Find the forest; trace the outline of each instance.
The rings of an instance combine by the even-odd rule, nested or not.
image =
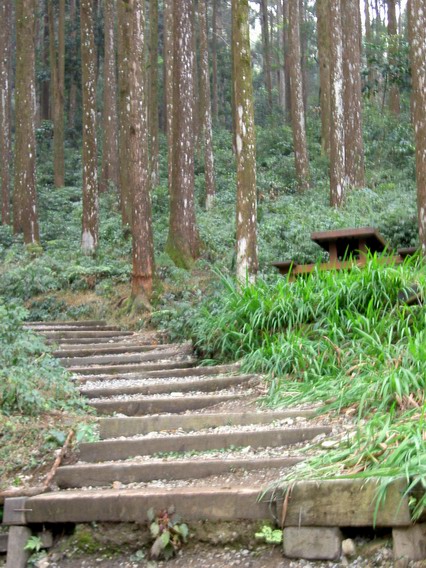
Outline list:
[[[405,477],[411,487],[426,485],[426,454],[424,428],[426,373],[425,257],[426,253],[426,0],[2,0],[0,8],[0,170],[1,192],[0,267],[0,489],[25,484],[26,476],[43,466],[45,452],[62,445],[65,431],[74,424],[80,441],[91,434],[94,416],[42,339],[25,328],[26,322],[104,319],[131,330],[157,329],[170,341],[190,340],[206,365],[239,361],[247,373],[262,373],[265,389],[259,404],[272,409],[321,403],[323,413],[352,417],[358,434],[308,460],[297,478],[380,477],[383,489],[395,479]],[[369,251],[365,264],[341,270],[320,270],[329,254],[311,239],[312,232],[373,226],[387,242],[384,253]],[[314,265],[310,274],[296,278],[280,275],[273,263],[288,261],[295,265]],[[413,503],[414,517],[419,518],[426,507],[425,496]],[[402,262],[389,262],[398,249],[411,249]]]

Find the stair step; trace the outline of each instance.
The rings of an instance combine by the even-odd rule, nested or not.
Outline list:
[[[148,384],[116,387],[81,389],[80,392],[85,396],[89,398],[112,397],[118,395],[131,395],[135,394],[146,395],[151,395],[175,392],[191,392],[196,391],[211,392],[234,387],[244,382],[248,382],[255,377],[252,375],[235,375],[237,376],[219,377],[211,379],[202,378],[202,379],[169,382],[166,380],[160,383],[154,383]]]
[[[93,339],[114,338],[118,338],[122,339],[123,337],[135,335],[133,331],[107,331],[97,330],[79,331],[75,330],[55,331],[45,331],[41,330],[38,332],[48,339],[56,340],[73,339]]]
[[[137,372],[146,372],[158,370],[167,370],[177,368],[184,368],[194,366],[198,361],[194,358],[188,358],[183,361],[165,361],[161,363],[116,365],[93,366],[83,367],[69,367],[67,370],[72,373],[75,373],[79,375],[106,375],[129,374],[133,374]]]
[[[116,354],[102,355],[90,357],[75,357],[65,358],[60,361],[62,366],[76,368],[80,366],[84,368],[92,365],[97,366],[112,364],[121,364],[138,363],[146,361],[156,361],[166,359],[178,355],[188,355],[192,354],[192,346],[187,345],[180,348],[170,349],[169,350],[161,349],[157,352],[152,352],[136,354]]]
[[[89,345],[90,346],[100,344],[104,346],[108,345],[112,345],[123,342],[123,336],[115,334],[113,337],[82,337],[60,338],[46,338],[46,342],[49,344],[52,344],[60,346],[72,346],[73,349]],[[136,336],[134,338],[138,340],[138,344],[145,344],[149,345],[151,344],[147,339],[146,344]],[[129,344],[135,344],[134,339],[128,336]]]
[[[53,523],[118,522],[147,522],[147,511],[151,508],[157,511],[173,507],[185,521],[198,520],[208,520],[229,521],[239,519],[273,520],[270,504],[266,501],[258,501],[260,487],[205,488],[179,488],[173,491],[161,489],[129,490],[86,490],[64,491],[44,494],[29,498],[25,501],[26,523]]]
[[[135,417],[99,418],[99,427],[101,439],[129,436],[142,435],[152,432],[167,431],[179,429],[194,431],[199,429],[223,426],[230,426],[256,424],[269,424],[275,421],[290,418],[304,417],[308,418],[315,414],[315,410],[306,409],[291,410],[268,412],[241,412],[182,415],[166,415]]]
[[[165,351],[178,348],[180,344],[164,344],[140,345],[132,343],[124,343],[120,344],[101,344],[98,346],[79,348],[65,349],[57,350],[51,354],[57,358],[64,359],[76,357],[77,358],[91,357],[107,355],[134,353],[146,353],[152,351]]]
[[[108,440],[80,445],[80,460],[91,463],[95,462],[121,460],[131,457],[161,453],[215,450],[233,447],[245,447],[249,446],[253,448],[286,446],[310,440],[321,434],[327,434],[331,432],[331,427],[307,427],[303,428],[276,428],[267,430],[251,431],[239,431],[220,433],[177,435],[172,435],[160,437],[129,439]]]
[[[303,460],[298,457],[279,457],[281,458],[239,459],[219,459],[168,461],[159,460],[146,463],[80,464],[58,468],[55,478],[55,483],[61,488],[96,487],[109,485],[118,479],[123,484],[147,482],[155,480],[168,480],[199,479],[211,476],[233,473],[237,470],[251,471],[265,469],[278,469],[290,467]]]
[[[163,365],[163,369],[159,370],[146,371],[138,373],[131,372],[122,374],[123,378],[134,378],[134,379],[182,377],[215,375],[236,372],[240,369],[240,365],[224,365],[213,367],[188,367],[186,362],[180,363],[172,363],[169,365]],[[105,373],[104,375],[82,375],[78,377],[77,382],[83,383],[88,381],[93,382],[95,381],[116,380],[120,378],[120,376]]]
[[[151,399],[138,398],[126,400],[115,399],[96,402],[89,402],[90,406],[96,409],[99,414],[110,414],[117,413],[129,416],[143,416],[148,414],[173,413],[177,413],[204,408],[239,398],[245,398],[241,395],[219,395],[214,395],[155,398]]]
[[[107,325],[107,322],[104,320],[82,320],[78,321],[31,321],[25,322],[25,325],[30,326],[35,328],[38,327],[42,327],[47,325],[50,326],[67,326],[76,327],[83,326],[81,327],[88,326],[93,326],[98,327]]]
[[[78,332],[82,333],[91,332],[96,332],[113,331],[120,332],[121,328],[118,326],[109,325],[99,326],[65,326],[57,325],[35,326],[37,327],[29,326],[24,324],[24,329],[30,329],[38,333],[59,333],[66,332],[67,334],[71,332]]]

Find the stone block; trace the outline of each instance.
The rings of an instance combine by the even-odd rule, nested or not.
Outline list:
[[[5,499],[4,507],[3,520],[3,524],[8,525],[26,525],[26,514],[27,510],[26,505],[27,497],[14,497]]]
[[[5,534],[0,534],[0,553],[4,553],[7,552],[8,538],[8,533],[3,533]]]
[[[402,568],[408,565],[410,561],[426,560],[426,524],[419,524],[405,528],[394,528],[392,532],[393,540],[393,550],[395,566]]]
[[[22,526],[11,526],[9,530],[8,546],[6,568],[26,568],[28,559],[30,555],[29,551],[25,550],[25,547],[32,533],[28,527]]]
[[[339,528],[331,527],[286,527],[283,532],[283,551],[285,556],[291,558],[298,558],[310,560],[338,560],[341,556],[341,551],[342,535]]]

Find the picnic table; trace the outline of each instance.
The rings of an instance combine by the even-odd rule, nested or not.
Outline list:
[[[317,232],[311,233],[311,239],[325,250],[329,255],[329,260],[318,265],[317,263],[300,265],[292,261],[288,261],[274,262],[272,265],[278,269],[281,275],[285,275],[290,272],[292,277],[302,274],[306,274],[312,272],[317,267],[321,270],[338,270],[346,268],[350,268],[355,265],[361,266],[366,263],[368,252],[373,253],[383,253],[389,247],[384,238],[376,228],[372,227],[363,227],[359,228],[349,228]],[[398,254],[383,258],[383,262],[392,262],[401,263],[406,255],[414,254],[415,248],[411,249],[399,249]]]

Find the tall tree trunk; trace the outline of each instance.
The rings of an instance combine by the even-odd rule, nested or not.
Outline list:
[[[306,9],[305,0],[300,0],[300,6],[299,4],[300,14],[299,13],[300,21],[300,32],[301,60],[302,77],[303,95],[303,101],[305,114],[306,116],[308,104],[308,71],[307,67],[308,47],[308,35],[307,30]]]
[[[426,258],[426,115],[425,111],[426,107],[426,0],[409,0],[411,13],[409,18],[411,45],[411,63],[413,87],[413,111],[416,148],[416,164],[417,196],[419,239],[423,255]]]
[[[0,7],[0,167],[1,189],[1,220],[2,224],[10,224],[10,164],[11,140],[10,136],[11,132],[11,84],[9,74],[9,66],[11,55],[11,46],[12,36],[11,32],[12,20],[12,11],[11,0],[5,0]]]
[[[285,103],[286,111],[285,113],[287,122],[291,124],[291,95],[290,76],[291,72],[290,70],[291,62],[290,53],[289,30],[289,0],[283,0],[283,6],[284,24],[283,28],[284,46],[284,65],[286,86],[285,91]]]
[[[63,187],[65,183],[65,173],[64,140],[65,133],[64,122],[64,101],[65,79],[65,0],[59,0],[58,31],[58,48],[56,49],[55,42],[55,18],[53,4],[53,0],[48,0],[49,38],[50,56],[51,81],[53,105],[53,118],[54,136],[53,140],[54,152],[54,158],[53,162],[54,170],[54,183],[55,187]]]
[[[173,190],[172,186],[173,174],[172,176],[173,167],[173,0],[164,0],[164,54],[165,76],[165,84],[164,86],[166,102],[166,122],[167,136],[168,158],[168,186],[170,196]]]
[[[80,0],[81,51],[82,77],[82,87],[83,105],[82,109],[83,121],[83,149],[82,154],[83,176],[83,205],[82,228],[82,251],[87,254],[92,254],[96,251],[98,243],[98,211],[99,207],[98,200],[97,158],[96,121],[96,55],[94,41],[94,31],[93,4],[92,0]]]
[[[104,0],[104,81],[103,104],[103,144],[102,165],[100,190],[105,191],[111,183],[116,188],[118,188],[118,135],[117,102],[116,60],[115,51],[116,41],[115,34],[116,4],[116,0]]]
[[[208,49],[207,20],[207,12],[205,0],[198,0],[198,16],[200,40],[200,70],[201,104],[203,128],[204,148],[205,184],[206,194],[206,210],[210,209],[213,205],[215,194],[214,159],[213,152],[212,129],[211,99],[210,94],[210,79]]]
[[[345,153],[344,118],[343,83],[343,42],[341,8],[341,0],[329,0],[330,44],[330,69],[331,91],[331,119],[330,142],[330,204],[335,207],[339,207],[344,203],[346,189],[345,172]]]
[[[50,82],[48,78],[44,77],[41,82],[40,95],[40,116],[41,120],[50,120]],[[49,24],[48,7],[47,7],[49,0],[46,0],[46,7],[43,16],[43,34],[42,32],[43,40],[41,50],[41,61],[43,69],[47,69],[49,56]]]
[[[343,44],[344,108],[345,120],[345,170],[347,182],[350,186],[358,188],[364,187],[365,183],[364,168],[364,149],[362,131],[362,99],[360,38],[361,32],[359,17],[359,0],[345,0],[342,4]]]
[[[212,28],[212,96],[212,110],[213,120],[217,125],[218,121],[218,110],[219,106],[218,99],[218,77],[217,54],[217,33],[218,35],[217,19],[219,7],[220,0],[213,0]]]
[[[263,49],[263,69],[265,86],[267,94],[268,108],[269,115],[272,111],[272,85],[271,62],[269,30],[268,13],[268,0],[260,0],[261,18],[262,43]]]
[[[316,5],[317,15],[317,27],[318,49],[319,64],[320,84],[320,98],[321,120],[321,149],[324,154],[329,155],[330,149],[330,42],[329,19],[329,0],[318,0]]]
[[[236,274],[239,282],[254,281],[258,270],[257,243],[257,209],[255,137],[253,95],[249,26],[248,22],[249,8],[249,0],[232,0],[233,58],[233,72],[236,138],[237,192],[236,215],[236,237],[237,243]]]
[[[16,69],[15,92],[15,168],[14,191],[14,232],[23,232],[24,242],[28,244],[39,242],[39,233],[36,197],[36,151],[35,128],[35,103],[36,99],[35,90],[35,5],[34,0],[17,0],[16,5]]]
[[[309,165],[306,138],[305,117],[303,95],[303,84],[301,64],[300,26],[299,0],[289,0],[289,35],[290,69],[291,105],[293,137],[296,173],[299,189],[302,190],[309,188]]]
[[[75,128],[77,105],[77,99],[78,91],[77,78],[74,69],[70,74],[69,98],[68,113],[68,124],[71,129]],[[70,0],[69,18],[71,29],[70,37],[71,39],[71,53],[74,61],[76,57],[77,47],[77,11],[76,0]]]
[[[129,13],[132,30],[124,30],[124,34],[129,33],[129,97],[128,118],[126,122],[126,135],[128,139],[128,156],[129,182],[133,192],[132,241],[132,257],[133,261],[132,284],[132,298],[142,297],[150,299],[152,293],[154,268],[154,253],[151,213],[149,170],[148,163],[148,147],[146,117],[146,109],[143,62],[145,21],[144,16],[143,0],[125,0]]]
[[[388,57],[389,57],[389,63],[391,67],[397,65],[397,61],[398,43],[397,45],[398,36],[396,12],[396,4],[395,0],[387,0],[388,14],[388,33],[390,41],[390,45]],[[395,77],[390,77],[389,100],[389,108],[392,113],[397,116],[400,114],[400,93],[398,84],[395,81]]]
[[[127,132],[128,108],[130,106],[129,65],[131,20],[131,14],[127,8],[127,4],[126,0],[118,0],[118,33],[117,37],[118,57],[118,103],[119,125],[119,144],[118,148],[119,164],[119,181],[121,204],[121,210],[122,222],[125,232],[131,226],[132,220],[132,191],[129,180],[127,166],[129,159],[128,153],[129,153]]]
[[[285,24],[283,0],[277,0],[277,40],[278,62],[278,82],[279,104],[284,115],[286,111],[286,81],[284,57],[285,57],[285,39],[284,28]]]
[[[194,68],[193,17],[192,0],[180,0],[174,2],[173,9],[173,127],[173,161],[172,190],[170,196],[170,209],[169,232],[166,249],[168,253],[176,265],[186,268],[190,267],[199,254],[199,238],[196,225],[194,195]]]
[[[151,151],[150,156],[150,165],[151,187],[156,187],[159,182],[159,126],[158,103],[158,0],[150,0],[150,82],[149,111],[149,120],[150,142]]]

